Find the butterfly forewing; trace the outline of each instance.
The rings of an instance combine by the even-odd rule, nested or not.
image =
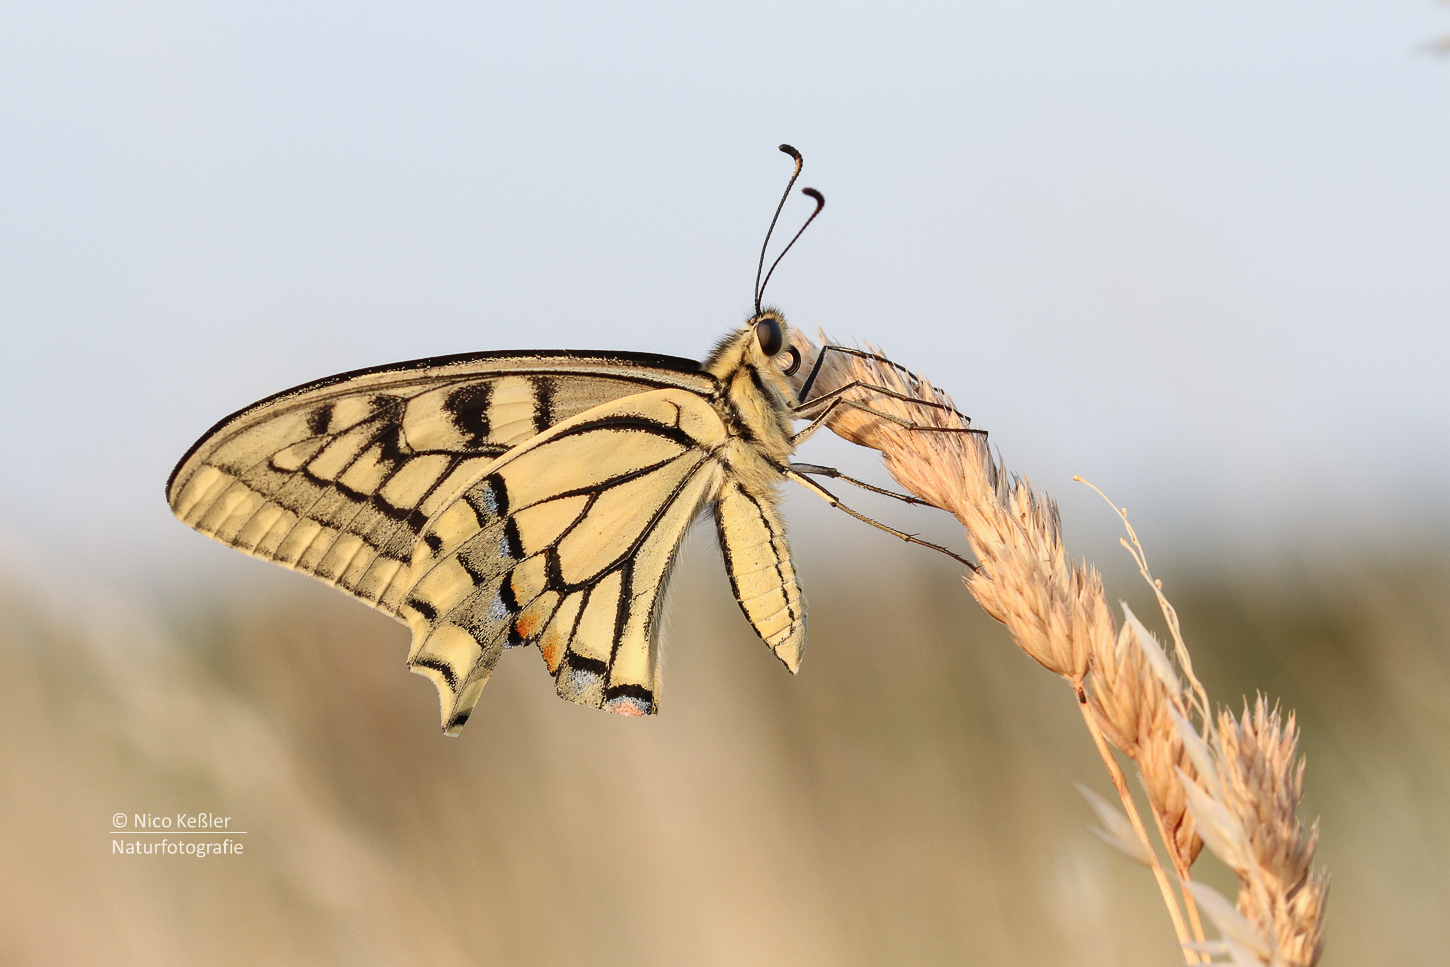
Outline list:
[[[713,391],[713,382],[690,360],[640,354],[534,353],[484,354],[412,362],[330,378],[279,394],[227,418],[199,441],[176,468],[167,490],[174,513],[196,529],[247,553],[314,575],[389,613],[395,613],[417,539],[427,521],[511,447],[568,418],[604,402],[663,387],[680,387],[699,394]]]
[[[713,407],[696,393],[674,389],[644,393],[595,407],[548,430],[499,459],[424,529],[411,569],[412,581],[399,612],[415,631],[410,664],[437,684],[443,701],[445,729],[459,729],[502,652],[514,644],[537,643],[563,697],[629,715],[655,712],[658,692],[657,612],[671,564],[690,522],[719,489],[721,467],[711,458],[725,440],[726,429]]]

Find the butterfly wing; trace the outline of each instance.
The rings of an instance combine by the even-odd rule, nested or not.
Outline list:
[[[563,698],[622,714],[641,715],[656,712],[659,683],[658,614],[670,567],[691,520],[718,494],[725,471],[715,454],[727,440],[727,429],[711,404],[699,392],[663,388],[596,406],[510,450],[426,523],[398,612],[414,631],[409,666],[433,680],[439,690],[445,730],[455,734],[467,718],[501,653],[510,646],[536,642]]]
[[[280,393],[224,419],[198,441],[175,468],[166,488],[170,505],[182,522],[239,550],[312,575],[396,616],[418,539],[429,519],[510,448],[592,407],[630,395],[669,387],[709,394],[716,386],[695,361],[647,354],[530,352],[473,354],[413,361],[335,376]]]

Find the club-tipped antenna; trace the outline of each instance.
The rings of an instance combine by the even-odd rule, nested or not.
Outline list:
[[[754,302],[757,316],[760,312],[763,289],[761,279],[768,244],[780,214],[792,188],[802,169],[803,161],[799,152],[789,144],[780,144],[779,150],[791,156],[795,161],[794,169],[769,227],[761,250],[754,290]]]
[[[759,314],[761,310],[760,305],[764,290],[780,261],[824,207],[825,200],[822,194],[814,188],[804,188],[801,192],[816,201],[816,208],[773,263],[757,293],[756,302],[756,313]]]

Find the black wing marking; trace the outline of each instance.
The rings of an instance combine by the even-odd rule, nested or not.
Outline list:
[[[537,643],[563,698],[622,714],[647,715],[657,711],[659,680],[657,616],[672,561],[690,523],[719,490],[723,470],[715,456],[727,432],[712,406],[697,393],[666,389],[620,399],[579,414],[510,452],[430,521],[423,533],[398,613],[415,630],[409,664],[439,688],[445,731],[461,728],[504,649],[527,643]]]

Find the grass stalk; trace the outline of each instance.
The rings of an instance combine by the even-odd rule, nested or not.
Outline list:
[[[1186,963],[1213,963],[1215,956],[1273,967],[1313,967],[1322,952],[1327,875],[1312,866],[1318,824],[1306,829],[1298,817],[1304,767],[1297,754],[1297,728],[1261,698],[1238,718],[1212,709],[1206,690],[1196,677],[1177,614],[1148,567],[1146,554],[1123,509],[1113,506],[1129,535],[1122,540],[1154,594],[1172,641],[1171,656],[1124,605],[1122,628],[1116,624],[1097,570],[1065,553],[1055,501],[1003,469],[980,433],[963,432],[970,424],[931,383],[888,362],[874,349],[871,354],[829,353],[819,362],[814,395],[854,385],[847,405],[833,407],[825,425],[847,440],[879,451],[889,472],[908,493],[957,517],[980,564],[964,578],[968,590],[990,615],[1003,623],[1020,650],[1070,684],[1139,843],[1121,843],[1119,849],[1146,862],[1154,873]],[[1117,748],[1136,765],[1160,841],[1179,880],[1183,908],[1154,849],[1112,749]],[[1190,870],[1205,844],[1237,874],[1240,888],[1236,905],[1190,877]],[[1220,939],[1206,941],[1200,906],[1218,928]],[[819,351],[797,335],[797,347],[806,359],[819,359]]]
[[[1170,882],[1145,828],[1123,772],[1090,708],[1085,692],[1080,692],[1079,705],[1086,726],[1097,748],[1122,803],[1126,814],[1149,859],[1149,865],[1156,881],[1180,946],[1185,952],[1186,958],[1192,958],[1191,962],[1198,962],[1198,957],[1189,947],[1195,938],[1190,935]],[[1200,924],[1197,928],[1197,940],[1203,940]]]

